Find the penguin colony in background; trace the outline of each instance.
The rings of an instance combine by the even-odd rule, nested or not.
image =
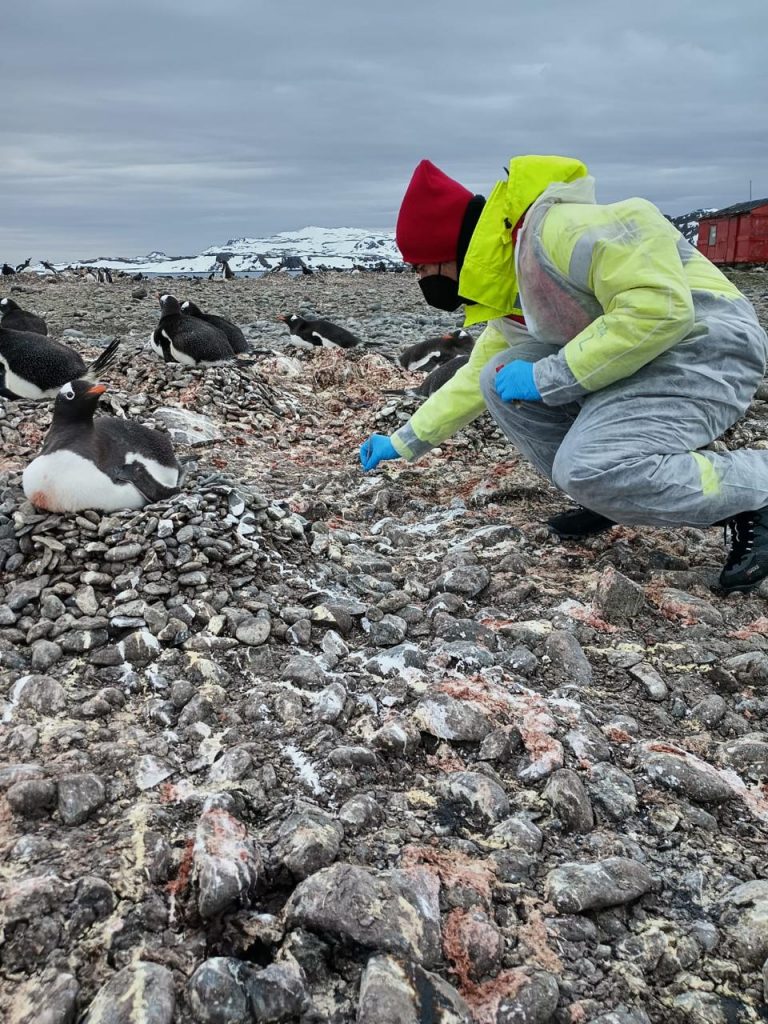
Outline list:
[[[36,507],[53,512],[73,512],[88,508],[107,512],[139,508],[179,492],[184,475],[167,434],[126,419],[94,415],[107,386],[89,380],[114,363],[120,342],[117,338],[89,365],[76,350],[49,337],[46,321],[9,298],[0,299],[0,392],[4,397],[39,400],[55,396],[52,422],[39,455],[25,469],[22,482],[25,495]],[[191,366],[207,365],[232,360],[253,350],[238,326],[220,315],[206,313],[190,300],[181,303],[171,294],[160,295],[160,317],[149,346],[166,361]],[[468,361],[473,341],[467,331],[457,331],[406,348],[399,357],[400,364],[409,370],[432,370],[418,388],[391,392],[425,396],[434,392]],[[287,325],[292,343],[302,348],[352,348],[365,343],[343,327],[323,319],[305,319],[294,313],[279,317]]]

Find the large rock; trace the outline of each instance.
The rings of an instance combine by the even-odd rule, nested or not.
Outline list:
[[[640,897],[652,887],[653,881],[648,868],[637,862],[623,857],[613,857],[593,863],[568,863],[547,873],[546,892],[558,912],[569,914],[627,903]]]
[[[189,445],[193,445],[221,439],[223,435],[214,421],[208,417],[185,409],[166,407],[160,407],[153,411],[154,418],[166,426],[173,442]]]
[[[411,961],[401,962],[388,955],[376,955],[369,960],[362,977],[357,1017],[357,1024],[426,1024],[472,1024],[469,1008],[456,990],[440,977],[427,971]]]
[[[491,778],[478,772],[458,771],[446,775],[437,780],[436,789],[439,795],[458,813],[476,821],[483,825],[489,825],[499,821],[509,814],[509,801],[502,787]]]
[[[102,986],[90,1006],[82,1024],[171,1024],[175,1008],[175,997],[173,976],[170,970],[155,963],[138,961],[120,971]]]
[[[612,566],[608,566],[602,573],[597,585],[594,600],[595,608],[610,622],[625,622],[630,621],[638,614],[645,604],[645,598],[643,590],[640,586],[629,579]]]
[[[245,985],[245,975],[253,969],[250,965],[229,957],[213,957],[198,966],[187,984],[187,1000],[194,1019],[201,1024],[249,1024],[251,1017]]]
[[[58,783],[58,811],[63,822],[68,825],[79,825],[89,819],[106,801],[106,793],[104,784],[98,776],[90,774],[72,775],[61,778]]]
[[[275,858],[280,862],[298,879],[304,879],[332,863],[336,858],[344,832],[340,823],[318,808],[306,808],[287,817],[280,826],[277,845],[274,851]]]
[[[434,693],[426,696],[420,701],[413,713],[412,720],[419,730],[440,739],[462,742],[479,742],[490,732],[492,725],[486,712],[478,705],[470,701],[460,700],[443,693]]]
[[[559,988],[555,975],[542,971],[531,972],[526,968],[518,968],[505,973],[509,986],[515,993],[503,997],[497,1009],[496,1024],[547,1024],[553,1018],[559,999]]]
[[[594,824],[594,815],[588,794],[579,776],[571,769],[559,769],[552,774],[543,793],[544,798],[550,802],[553,812],[560,820],[566,832],[586,833],[591,830]]]
[[[746,734],[724,744],[720,747],[722,759],[730,766],[759,780],[768,779],[768,732],[755,732]]]
[[[299,884],[288,901],[286,915],[289,927],[299,926],[329,937],[353,942],[366,948],[399,954],[427,965],[432,964],[440,954],[439,931],[434,921],[406,898],[388,878],[361,867],[342,863],[323,869]]]
[[[768,956],[768,880],[753,880],[737,886],[726,894],[722,901],[726,906],[720,917],[721,924],[727,927],[731,944],[739,960],[755,968],[759,967]]]
[[[578,686],[587,686],[591,685],[593,678],[592,668],[577,639],[573,634],[555,629],[547,638],[545,642],[545,652],[549,657],[553,668],[569,682]]]
[[[654,749],[654,745],[647,745],[641,749],[640,756],[649,779],[655,784],[698,802],[709,803],[720,803],[733,799],[735,795],[730,785],[708,764],[682,751],[678,753],[670,751]]]
[[[632,779],[620,769],[612,764],[600,762],[592,767],[587,783],[593,804],[609,818],[614,821],[621,821],[635,813],[638,803],[635,785]]]
[[[204,810],[198,823],[194,848],[194,871],[199,887],[198,908],[202,917],[207,918],[243,904],[255,888],[261,874],[262,862],[260,853],[256,845],[249,837],[246,827],[228,811],[220,807],[211,807]]]
[[[52,968],[47,968],[41,976],[34,976],[19,986],[9,1012],[7,1024],[72,1024],[75,1020],[79,987],[77,981],[71,974],[61,973]]]

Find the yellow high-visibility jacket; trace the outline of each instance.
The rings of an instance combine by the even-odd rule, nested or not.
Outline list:
[[[478,416],[486,408],[479,382],[482,367],[516,340],[507,316],[524,311],[528,333],[535,339],[560,346],[558,352],[535,363],[535,382],[545,404],[557,405],[578,400],[628,376],[695,332],[712,302],[744,300],[737,288],[681,235],[653,204],[639,197],[603,206],[594,202],[593,182],[582,163],[563,157],[529,156],[511,160],[509,179],[495,185],[475,230],[460,274],[459,293],[475,303],[466,307],[465,325],[489,321],[475,344],[469,363],[425,402],[391,440],[399,454],[413,460]],[[526,214],[515,246],[510,231]]]

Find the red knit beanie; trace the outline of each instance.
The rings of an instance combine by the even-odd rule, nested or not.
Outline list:
[[[428,160],[422,160],[414,171],[400,208],[396,229],[396,241],[405,262],[416,264],[446,263],[456,259],[459,235],[465,213],[473,194],[458,182],[448,176]]]

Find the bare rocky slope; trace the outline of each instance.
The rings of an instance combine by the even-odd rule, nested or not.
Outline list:
[[[417,464],[390,463],[364,476],[356,448],[370,430],[391,431],[414,407],[411,399],[382,397],[382,390],[415,381],[385,357],[401,346],[456,323],[425,308],[414,282],[403,275],[318,276],[156,284],[239,322],[257,347],[274,350],[247,363],[200,370],[163,366],[143,346],[158,316],[155,297],[133,298],[134,282],[24,281],[16,300],[48,318],[52,332],[91,356],[114,335],[123,338],[123,354],[109,376],[108,410],[170,429],[189,470],[183,494],[139,512],[61,516],[35,512],[20,492],[20,471],[38,450],[51,416],[48,403],[2,402],[0,484],[0,812],[2,823],[2,1015],[11,1024],[238,1024],[250,1021],[381,1024],[739,1024],[766,1019],[768,975],[768,590],[724,598],[713,589],[724,553],[719,530],[619,528],[582,544],[558,544],[540,524],[564,499],[522,462],[485,416]],[[289,354],[278,314],[293,310],[334,318],[379,347],[350,353]],[[766,386],[745,419],[717,444],[768,448]],[[738,279],[767,321],[768,281],[756,272]]]

